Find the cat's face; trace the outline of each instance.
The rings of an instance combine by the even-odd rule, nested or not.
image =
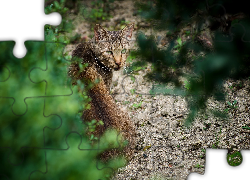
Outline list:
[[[126,27],[120,31],[107,31],[100,26],[101,25],[96,25],[94,30],[95,36],[96,52],[95,53],[100,62],[104,64],[105,66],[115,70],[118,70],[125,65],[127,57],[128,56],[131,42],[130,42],[132,35],[133,28],[133,24],[131,25]]]

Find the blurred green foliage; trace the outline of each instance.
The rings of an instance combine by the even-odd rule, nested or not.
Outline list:
[[[65,46],[69,41],[64,33],[72,30],[73,26],[65,20],[68,9],[64,7],[65,1],[53,1],[53,6],[46,7],[45,12],[50,13],[56,11],[60,13],[63,17],[63,22],[59,27],[45,26],[45,42],[26,42],[25,45],[28,51],[26,56],[22,59],[15,58],[12,52],[14,46],[14,42],[0,42],[0,135],[0,178],[15,179],[57,179],[109,179],[116,169],[125,165],[125,158],[119,157],[103,162],[99,160],[100,154],[111,147],[116,148],[120,147],[117,141],[117,131],[107,131],[101,138],[89,137],[86,134],[87,125],[82,122],[81,118],[83,110],[88,106],[89,99],[86,95],[86,87],[79,81],[77,86],[72,87],[71,80],[68,76],[68,68],[71,62],[64,57],[63,52]],[[97,125],[94,122],[92,129]]]
[[[80,34],[75,34],[73,37],[69,36],[69,32],[70,34],[74,28],[75,28],[73,24],[74,18],[70,18],[69,16],[70,12],[74,10],[74,11],[78,12],[80,4],[80,0],[68,0],[70,1],[62,0],[46,0],[45,3],[45,14],[49,14],[54,12],[58,12],[62,17],[62,20],[59,26],[53,26],[46,24],[44,28],[45,32],[45,35],[49,36],[52,33],[54,37],[52,40],[54,42],[59,42],[68,44],[75,41],[78,38],[80,38]]]
[[[54,12],[58,12],[62,17],[62,21],[60,25],[56,27],[54,27],[56,32],[56,33],[61,32],[67,32],[71,30],[72,28],[72,22],[68,21],[66,17],[67,17],[69,9],[66,7],[65,6],[66,0],[61,0],[59,1],[55,1],[47,6],[45,8],[45,14],[49,14]],[[45,29],[52,28],[53,28],[53,26],[46,25]]]
[[[45,29],[46,35],[50,35],[51,30],[55,36],[55,37],[52,42],[60,42],[69,44],[70,43],[74,43],[78,42],[81,36],[81,35],[77,33],[73,36],[66,35],[66,33],[71,33],[74,28],[73,22],[76,18],[80,16],[83,20],[87,21],[91,24],[101,23],[99,22],[101,21],[105,21],[112,17],[110,13],[114,9],[113,4],[114,0],[97,0],[86,3],[84,1],[78,0],[46,0],[45,3],[45,13],[48,14],[55,12],[56,12],[60,13],[62,17],[62,21],[60,25],[58,26],[45,25]],[[73,16],[72,15],[72,14],[77,14]],[[71,16],[68,15],[71,14]]]
[[[152,94],[179,95],[184,97],[187,101],[189,109],[189,114],[185,123],[188,126],[192,124],[198,112],[206,113],[207,99],[211,97],[218,101],[225,102],[225,94],[223,86],[223,81],[230,78],[236,80],[250,77],[249,42],[250,36],[246,33],[250,27],[250,21],[246,17],[250,14],[247,8],[246,2],[241,0],[237,2],[232,3],[228,0],[224,0],[216,1],[212,0],[202,1],[193,0],[189,1],[180,0],[174,1],[157,0],[155,1],[141,1],[137,3],[140,15],[150,23],[152,28],[156,32],[160,30],[166,32],[162,38],[168,38],[169,45],[163,48],[158,48],[159,43],[154,36],[147,36],[140,32],[137,40],[140,50],[132,52],[133,55],[141,57],[141,61],[137,61],[134,65],[140,67],[148,63],[152,63],[152,71],[145,77],[157,83],[151,91]],[[212,111],[209,113],[221,117],[227,117],[225,113],[221,111]],[[185,37],[190,36],[184,43],[179,36],[182,31],[185,32]],[[206,37],[202,44],[200,41],[201,37]],[[168,88],[168,85],[174,85],[174,89]]]
[[[27,179],[32,171],[31,179],[40,179],[40,175],[44,179],[82,179],[104,179],[109,177],[114,172],[109,168],[102,170],[97,169],[106,166],[116,169],[124,165],[124,159],[120,158],[106,163],[106,165],[100,162],[97,163],[98,156],[102,151],[97,149],[107,149],[109,144],[117,144],[113,147],[119,147],[116,140],[117,133],[110,132],[98,143],[93,144],[85,134],[83,130],[87,127],[81,123],[81,112],[88,102],[84,93],[79,93],[79,88],[84,87],[79,81],[79,86],[71,87],[71,83],[67,76],[67,68],[70,62],[66,60],[62,57],[63,45],[59,43],[25,42],[28,52],[24,59],[16,59],[12,53],[14,42],[0,42],[0,60],[1,66],[0,71],[1,83],[4,83],[0,90],[1,97],[0,120],[1,132],[0,136],[1,146],[0,160],[1,172],[11,179]],[[68,146],[66,142],[66,136],[72,131],[79,132],[77,136],[70,135],[70,145]],[[28,86],[30,78],[39,86]],[[25,91],[28,96],[24,103],[22,95]],[[46,46],[46,55],[47,63],[44,57],[44,46]],[[50,72],[46,74],[39,74],[46,69]],[[35,170],[48,173],[43,175]],[[18,115],[13,115],[12,109],[15,113],[19,112]],[[63,96],[53,97],[61,94],[67,94]],[[56,149],[66,149],[64,150],[54,150]],[[42,79],[47,81],[38,81]],[[37,95],[41,96],[31,98]],[[18,99],[21,99],[18,104]]]
[[[83,7],[81,7],[80,12],[83,17],[83,18],[91,23],[100,23],[100,21],[110,20],[108,19],[111,18],[111,14],[110,13],[114,8],[112,2],[113,4],[114,0],[93,0],[95,1],[91,1],[91,7],[90,9],[83,5]]]

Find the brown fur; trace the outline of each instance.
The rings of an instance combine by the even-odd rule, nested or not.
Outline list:
[[[79,72],[80,69],[78,63],[72,63],[69,69],[69,75],[74,79],[72,80],[80,79],[86,84],[93,82],[97,79],[101,81],[88,91],[88,96],[92,99],[90,103],[91,108],[83,112],[83,121],[89,121],[96,119],[97,121],[102,120],[104,124],[103,126],[97,126],[96,131],[93,133],[98,136],[102,135],[106,129],[113,128],[117,129],[129,143],[121,153],[117,150],[106,151],[103,155],[104,159],[108,157],[122,153],[125,153],[127,158],[131,157],[133,153],[135,132],[134,124],[130,120],[128,114],[119,109],[109,92],[113,74],[113,70],[118,70],[125,65],[126,60],[130,46],[129,41],[132,35],[133,25],[125,27],[122,31],[107,31],[99,25],[96,25],[94,31],[95,35],[91,42],[83,44],[79,44],[73,52],[71,57],[78,57],[82,59],[82,64],[88,63],[89,65],[81,72]]]

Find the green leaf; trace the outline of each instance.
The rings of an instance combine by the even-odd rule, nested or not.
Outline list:
[[[135,81],[135,77],[134,76],[130,76],[131,80],[131,82],[132,80],[134,84]]]
[[[98,123],[100,124],[98,125],[104,125],[103,121],[100,120]]]
[[[93,140],[94,139],[94,135],[92,134],[91,133],[90,140]]]
[[[136,108],[141,107],[142,103],[141,101],[139,104],[133,104],[132,106]]]
[[[232,105],[228,100],[227,103],[229,106],[233,106]]]
[[[93,124],[97,122],[94,118],[91,122]]]
[[[177,39],[178,44],[181,46],[182,45],[182,41],[180,37]]]
[[[135,93],[135,89],[131,89],[130,91],[132,95]]]

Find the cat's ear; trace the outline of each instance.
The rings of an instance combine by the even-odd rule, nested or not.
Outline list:
[[[103,40],[107,33],[107,31],[98,24],[96,24],[94,29],[95,41],[97,42],[101,40]]]
[[[122,33],[125,38],[131,38],[132,37],[132,33],[134,28],[134,24],[130,24],[132,25],[129,25],[122,29]]]

